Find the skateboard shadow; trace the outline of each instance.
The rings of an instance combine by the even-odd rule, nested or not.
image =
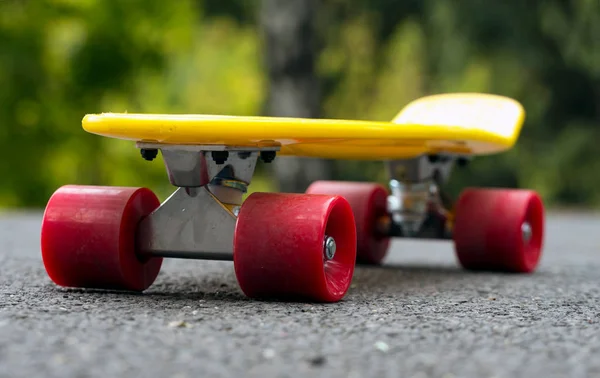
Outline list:
[[[380,293],[396,294],[406,292],[414,294],[427,293],[432,285],[437,287],[439,291],[443,291],[453,286],[474,276],[483,276],[497,273],[484,273],[464,271],[461,267],[433,265],[392,265],[388,264],[380,266],[367,266],[357,265],[351,287],[346,298],[336,304],[338,305],[349,301],[350,294],[361,293],[367,295],[371,293]],[[192,276],[182,277],[166,274],[144,295],[160,301],[202,301],[215,303],[222,302],[239,302],[274,303],[288,304],[295,303],[308,303],[303,298],[252,299],[245,296],[239,287],[234,275],[216,275],[212,277],[198,277]],[[336,305],[334,304],[320,304],[321,305]]]
[[[503,285],[516,280],[529,280],[541,276],[547,276],[548,272],[541,269],[532,274],[523,274],[498,271],[474,271],[465,269],[457,265],[449,264],[440,265],[436,264],[414,263],[401,264],[395,263],[376,266],[357,265],[349,294],[376,295],[381,294],[419,296],[433,292],[440,294],[462,292],[466,290],[477,290],[481,287],[487,286],[491,281],[496,285]]]
[[[528,277],[528,275],[518,275],[500,272],[470,271],[454,265],[418,264],[399,264],[395,263],[377,266],[361,265],[356,266],[351,286],[346,297],[340,302],[320,305],[340,305],[358,300],[362,297],[393,296],[405,297],[429,295],[433,292],[441,294],[459,291],[464,291],[465,287],[475,289],[483,283],[492,280],[503,281]],[[64,294],[63,301],[68,301],[71,293],[75,301],[81,294],[101,297],[102,301],[113,301],[120,302],[135,301],[137,306],[156,308],[186,302],[193,305],[201,302],[215,306],[219,303],[256,303],[259,307],[261,303],[279,303],[284,304],[297,303],[310,303],[300,298],[254,299],[246,297],[238,286],[235,276],[232,272],[211,274],[205,276],[187,275],[179,275],[175,272],[163,272],[152,287],[143,293],[108,290],[53,288]],[[537,272],[533,275],[544,275],[544,272]]]

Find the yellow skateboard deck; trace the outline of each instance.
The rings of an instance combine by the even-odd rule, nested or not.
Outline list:
[[[176,145],[224,145],[230,147],[280,147],[280,155],[288,155],[340,159],[360,159],[379,160],[409,158],[423,154],[446,153],[469,155],[479,155],[497,153],[511,148],[518,138],[525,115],[523,108],[517,101],[506,97],[488,94],[459,93],[428,96],[411,102],[390,122],[326,119],[312,119],[277,117],[204,115],[135,114],[119,113],[88,114],[81,123],[86,131],[104,136],[141,142]]]

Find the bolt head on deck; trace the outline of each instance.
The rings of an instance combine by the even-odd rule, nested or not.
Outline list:
[[[158,153],[158,150],[156,149],[150,149],[142,148],[140,151],[142,158],[148,161],[152,161],[153,160],[157,157]]]
[[[229,152],[227,151],[212,151],[211,154],[213,160],[216,164],[221,165],[225,163],[229,157]]]
[[[270,163],[275,159],[276,155],[276,151],[261,151],[260,153],[260,157],[262,161],[266,163]]]

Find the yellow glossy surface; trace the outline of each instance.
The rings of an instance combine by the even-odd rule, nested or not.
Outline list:
[[[445,152],[467,154],[488,154],[500,152],[512,147],[517,140],[524,118],[523,108],[518,102],[505,97],[482,94],[445,94],[421,98],[409,104],[390,122],[272,117],[254,117],[207,115],[186,115],[110,113],[85,115],[82,126],[88,132],[114,138],[169,144],[188,144],[244,146],[281,146],[281,154],[341,159],[390,159],[411,157],[424,153]]]

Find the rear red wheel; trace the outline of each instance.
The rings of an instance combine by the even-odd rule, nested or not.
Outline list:
[[[339,196],[270,193],[254,193],[245,200],[238,215],[234,238],[234,268],[241,289],[248,296],[254,298],[300,298],[322,302],[334,302],[342,299],[350,286],[354,270],[356,255],[356,236],[352,211],[347,201]]]
[[[457,257],[460,263],[464,268],[472,270],[489,270],[522,273],[529,273],[535,270],[540,260],[543,241],[544,225],[544,207],[541,199],[535,192],[526,190],[492,189],[467,189],[461,195],[457,202],[453,235]]]
[[[87,186],[65,186],[58,189],[49,200],[43,217],[41,235],[41,246],[43,262],[50,278],[58,285],[70,287],[143,291],[153,283],[159,272],[162,264],[162,258],[141,259],[136,255],[135,236],[137,225],[142,218],[150,213],[160,205],[159,199],[147,188],[102,187]]]
[[[345,198],[349,203],[352,209],[356,223],[357,239],[357,263],[364,264],[381,264],[387,253],[390,242],[390,238],[378,231],[378,225],[381,220],[388,217],[387,208],[387,201],[388,193],[384,186],[375,183],[332,181],[316,181],[310,185],[306,192],[310,194],[320,194],[339,195]]]

